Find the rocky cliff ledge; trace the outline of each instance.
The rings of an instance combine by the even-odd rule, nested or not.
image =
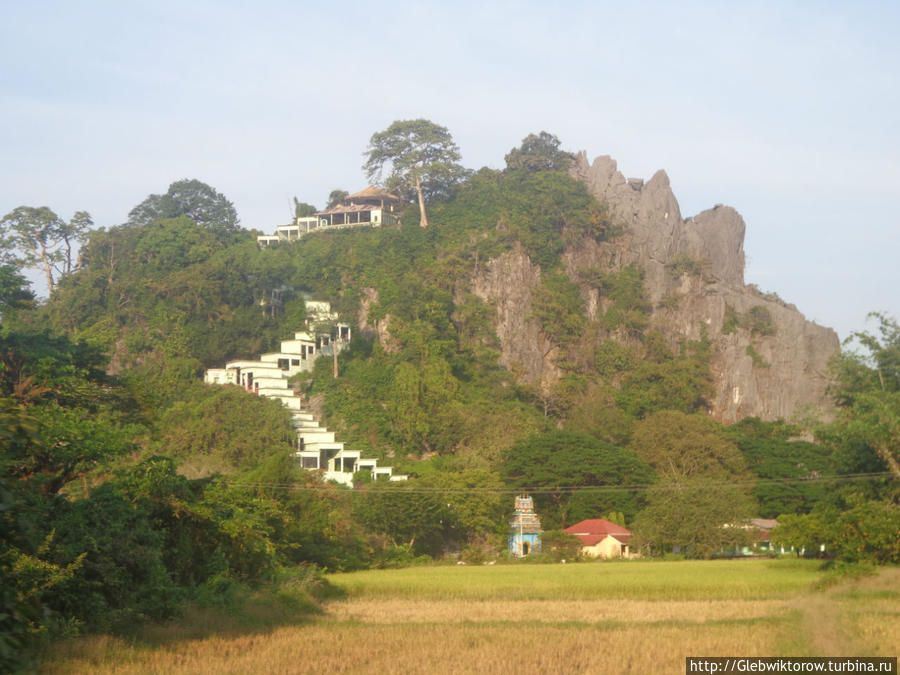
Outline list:
[[[827,395],[827,364],[840,348],[836,332],[808,321],[794,306],[744,283],[744,221],[734,208],[718,205],[693,217],[683,218],[665,172],[659,171],[648,181],[625,178],[612,158],[602,155],[591,164],[582,152],[571,171],[608,210],[612,221],[625,232],[613,242],[599,244],[589,239],[565,252],[565,264],[573,281],[578,269],[599,266],[616,270],[635,263],[645,270],[645,288],[654,308],[650,322],[676,343],[680,338],[699,339],[704,332],[712,340],[715,392],[710,403],[710,414],[722,422],[733,422],[752,415],[768,420],[810,413],[828,417],[832,406]],[[525,378],[547,384],[559,376],[538,327],[529,319],[531,290],[540,282],[540,270],[520,251],[507,254],[485,266],[473,280],[473,292],[497,307],[497,328],[506,365],[520,368]],[[591,297],[585,300],[590,315]]]

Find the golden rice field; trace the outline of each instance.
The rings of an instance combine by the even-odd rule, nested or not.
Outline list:
[[[823,589],[818,562],[791,560],[632,562],[462,567],[423,567],[332,575],[330,581],[345,591],[344,599],[327,602],[322,614],[304,623],[253,631],[215,626],[216,617],[195,613],[176,623],[146,632],[141,641],[106,637],[84,638],[57,646],[42,672],[72,673],[684,673],[685,656],[896,656],[900,639],[900,568],[885,568],[875,576],[844,580]]]

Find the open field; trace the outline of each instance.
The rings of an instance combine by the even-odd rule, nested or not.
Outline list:
[[[685,656],[895,656],[900,638],[900,568],[881,569],[877,576],[845,580],[823,589],[816,561],[753,561],[637,562],[461,567],[425,567],[334,575],[329,580],[347,593],[345,599],[328,602],[322,615],[300,625],[283,625],[263,630],[214,629],[202,615],[144,633],[143,640],[130,642],[110,637],[85,638],[59,646],[43,672],[74,673],[313,673],[342,672],[415,673],[605,673],[610,672],[683,673]]]

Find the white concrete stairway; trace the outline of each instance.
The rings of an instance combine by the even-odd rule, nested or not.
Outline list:
[[[376,459],[362,458],[360,451],[346,449],[343,443],[335,441],[335,434],[320,425],[312,413],[303,408],[301,399],[289,385],[288,378],[296,373],[311,369],[311,362],[323,353],[312,337],[304,332],[298,332],[292,341],[281,341],[281,352],[263,355],[258,361],[242,360],[229,362],[224,368],[207,370],[204,379],[207,384],[234,384],[259,395],[278,400],[292,412],[292,423],[297,435],[297,450],[295,455],[303,468],[312,471],[321,471],[324,479],[352,486],[354,473],[368,470],[373,478],[394,481],[406,480],[408,476],[393,473],[392,467],[379,466]]]
[[[368,470],[375,479],[387,479],[393,481],[407,480],[407,475],[394,474],[392,467],[379,467],[376,459],[362,458],[360,451],[346,449],[344,443],[336,441],[334,432],[319,425],[312,414],[301,407],[293,413],[292,418],[298,437],[298,448],[296,455],[304,469],[324,471],[323,478],[352,486],[353,476],[357,471]]]

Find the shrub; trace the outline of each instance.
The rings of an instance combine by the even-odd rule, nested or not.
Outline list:
[[[709,268],[710,263],[707,259],[699,258],[695,258],[685,253],[680,253],[665,265],[666,269],[675,277],[679,277],[685,274],[691,276],[700,277]]]

